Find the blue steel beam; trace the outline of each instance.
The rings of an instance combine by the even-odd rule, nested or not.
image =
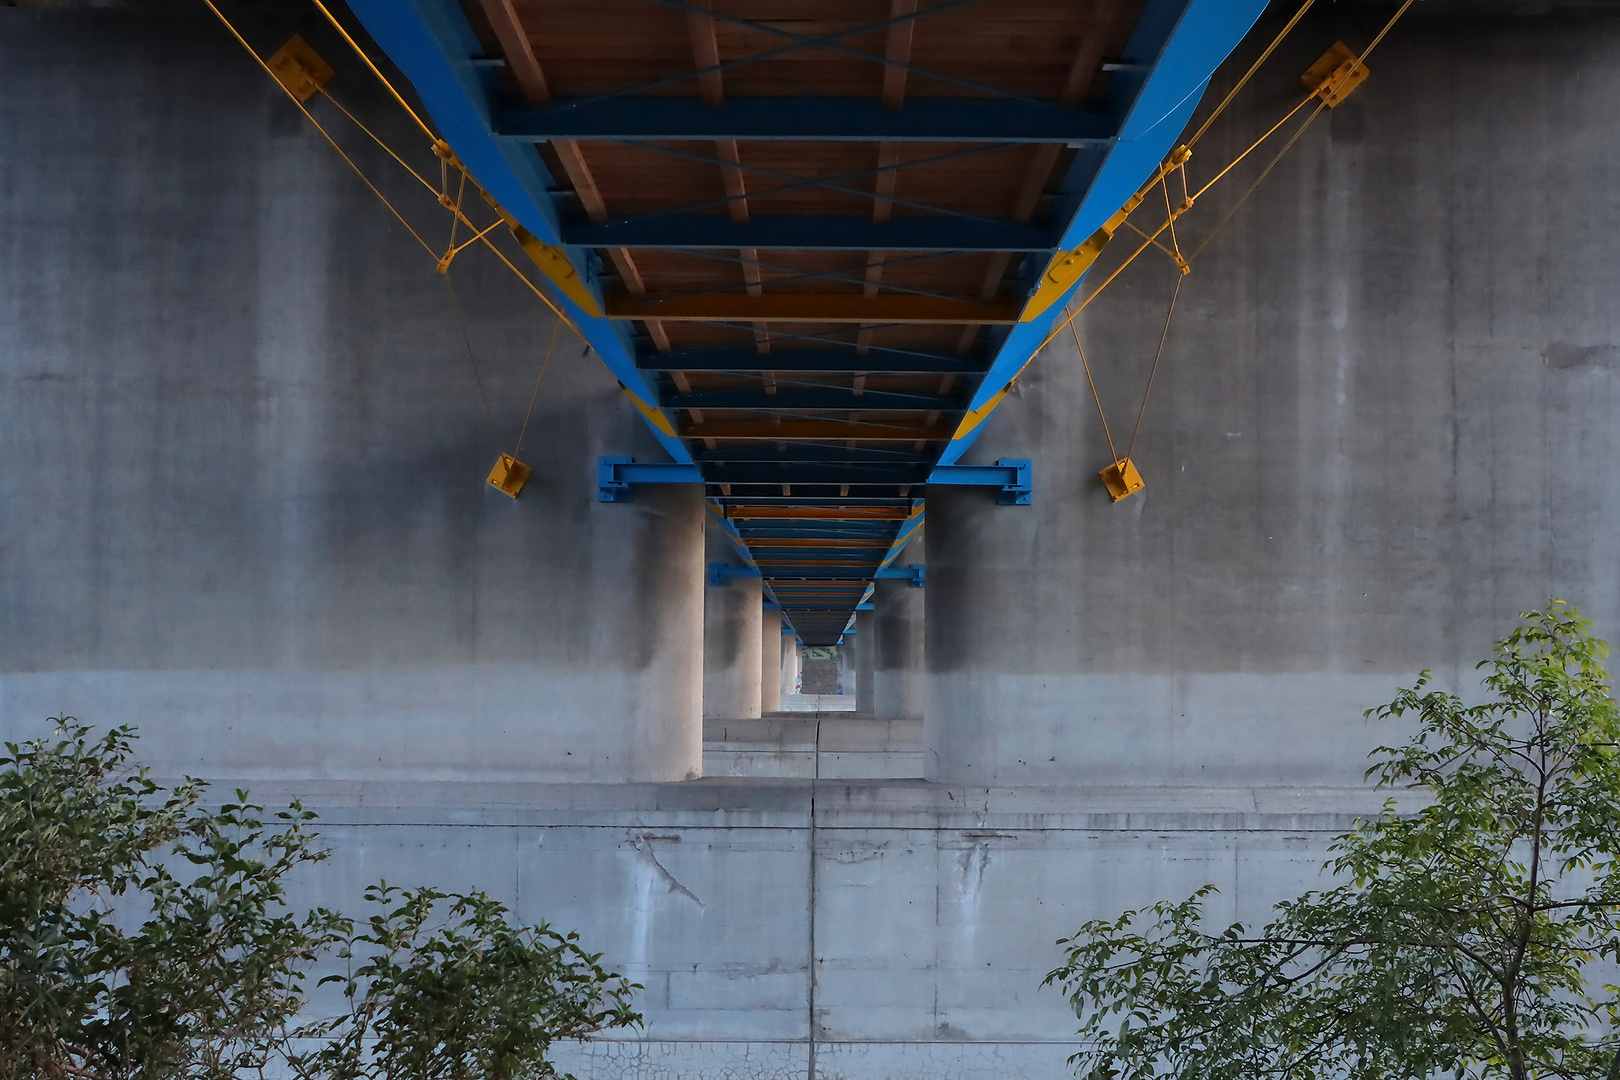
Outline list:
[[[561,99],[546,108],[507,108],[494,114],[494,131],[500,139],[530,142],[563,139],[614,141],[675,140],[797,140],[877,142],[882,141],[972,143],[1062,143],[1072,145],[1106,142],[1114,134],[1114,118],[1100,110],[1076,109],[1031,99],[951,98],[911,98],[895,109],[875,98],[829,97],[727,98],[722,106],[710,106],[698,97],[650,96],[575,100]]]
[[[969,375],[984,373],[989,363],[985,358],[886,348],[874,344],[866,355],[857,354],[854,342],[846,348],[779,348],[761,355],[753,342],[732,348],[721,347],[688,349],[638,356],[638,364],[643,370],[688,371],[864,372],[878,370],[888,373],[951,373]]]
[[[697,460],[701,464],[728,462],[867,462],[881,464],[932,465],[933,455],[920,451],[867,447],[849,447],[816,443],[791,444],[781,450],[770,444],[751,443],[695,451]]]
[[[999,459],[995,465],[939,465],[932,470],[926,482],[931,486],[985,486],[998,488],[997,501],[1003,505],[1028,505],[1032,503],[1032,462],[1027,459]]]
[[[606,502],[630,502],[632,484],[699,484],[704,480],[695,464],[637,463],[627,457],[600,457],[598,461],[598,500]]]
[[[601,222],[571,221],[563,225],[564,244],[583,247],[624,248],[851,250],[981,252],[1049,252],[1059,245],[1059,236],[1052,229],[1003,221],[949,217],[898,216],[886,223],[874,223],[869,216],[754,216],[740,223],[718,215],[684,214],[649,214]]]
[[[1072,207],[1056,249],[1071,250],[1088,238],[1131,197],[1169,153],[1189,121],[1213,73],[1243,38],[1267,5],[1267,0],[1150,0],[1121,59],[1129,66],[1115,73],[1116,100],[1121,116],[1118,138],[1104,151],[1080,150],[1063,185]],[[1014,325],[1001,341],[986,375],[973,396],[968,412],[940,457],[941,464],[954,464],[971,444],[1013,380],[1029,362],[1080,283],[1076,282],[1065,297],[1033,320]]]
[[[549,193],[558,188],[534,147],[498,140],[492,133],[493,102],[500,91],[495,71],[474,61],[485,53],[456,0],[349,0],[349,7],[375,41],[410,82],[438,130],[479,184],[524,228],[546,245],[566,244]],[[656,385],[636,364],[635,348],[626,325],[592,315],[536,274],[545,290],[616,377],[661,444],[679,464],[692,461],[687,448],[675,434],[674,422],[657,407]],[[566,252],[580,280],[586,283],[602,308],[602,293],[587,251]]]
[[[705,479],[709,484],[727,484],[920,485],[929,478],[929,466],[925,464],[905,465],[886,465],[871,463],[827,463],[801,464],[739,463],[708,469]]]
[[[874,410],[922,410],[959,411],[966,408],[966,394],[942,394],[914,391],[860,390],[844,387],[826,387],[813,389],[784,389],[772,394],[761,388],[706,390],[663,396],[662,403],[666,409],[715,409],[762,410],[789,413],[805,410],[838,410],[851,411]]]

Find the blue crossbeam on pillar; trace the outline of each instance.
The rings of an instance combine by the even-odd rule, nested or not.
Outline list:
[[[713,562],[708,564],[707,583],[713,587],[722,587],[733,579],[750,578],[761,578],[761,572],[758,568]]]
[[[604,502],[625,502],[630,500],[632,484],[702,484],[702,477],[696,465],[668,463],[638,463],[627,457],[600,457],[598,465],[598,499]]]
[[[982,486],[999,488],[996,500],[1003,505],[1028,505],[1032,503],[1032,462],[1027,459],[999,459],[995,465],[937,465],[930,474],[927,481],[930,486]]]
[[[889,107],[875,97],[728,98],[722,106],[712,106],[699,97],[655,96],[616,97],[558,100],[546,108],[509,108],[494,116],[494,132],[501,138],[530,142],[569,139],[616,141],[669,140],[775,140],[1023,143],[1028,142],[1073,144],[1105,141],[1113,135],[1113,119],[1105,111],[1073,108],[1026,98],[910,98],[898,107]]]
[[[873,575],[874,579],[889,580],[906,580],[914,587],[923,588],[926,584],[926,569],[924,564],[913,564],[903,567],[884,567],[877,570]]]

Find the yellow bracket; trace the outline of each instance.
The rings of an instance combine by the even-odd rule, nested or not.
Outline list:
[[[1145,487],[1145,483],[1133,462],[1128,458],[1122,458],[1101,470],[1099,474],[1109,494],[1112,501],[1116,503]]]
[[[488,483],[515,500],[532,474],[532,468],[520,462],[511,455],[502,453],[488,476]]]
[[[278,81],[300,103],[307,101],[322,89],[334,74],[334,69],[323,60],[301,36],[294,35],[266,61],[266,66]]]
[[[1335,107],[1368,77],[1369,70],[1343,42],[1336,43],[1301,76],[1301,82],[1320,96],[1328,108]]]
[[[1150,179],[1106,222],[1076,249],[1056,255],[1043,274],[1040,284],[1020,315],[1020,322],[1030,322],[1061,300],[1097,260],[1115,233],[1144,199],[1148,192],[1174,170],[1183,166],[1190,158],[1192,149],[1182,144],[1176,148],[1167,159],[1158,166]],[[1171,215],[1172,220],[1191,209],[1193,201],[1187,198]],[[1190,273],[1190,267],[1184,267],[1182,273]]]
[[[490,196],[485,191],[482,196],[501,216],[524,251],[544,276],[564,295],[592,317],[602,318],[605,314],[596,296],[581,277],[563,248],[545,244],[526,229]]]
[[[665,435],[671,437],[678,437],[676,431],[663,411],[656,406],[646,402],[621,383],[619,387],[632,404],[652,426]]]

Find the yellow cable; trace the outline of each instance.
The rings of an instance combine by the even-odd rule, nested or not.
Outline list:
[[[274,72],[241,35],[230,21],[211,0],[203,1],[220,20],[232,35],[254,58],[261,68],[268,74],[362,180],[428,253],[437,257],[436,253],[389,201],[296,96],[276,77]]]
[[[327,91],[323,87],[322,92],[325,98],[374,141],[429,190],[438,193],[438,189],[419,173],[385,142]]]
[[[1241,91],[1287,35],[1303,17],[1313,4],[1315,0],[1306,0],[1300,8],[1246,72],[1225,98],[1188,141],[1184,144],[1189,147],[1196,144]]]
[[[371,60],[367,54],[329,10],[321,0],[311,0],[395,99],[406,111],[429,138],[434,141],[438,141],[438,136],[418,115]]]
[[[1119,459],[1112,440],[1111,433],[1101,401],[1092,376],[1088,361],[1071,318],[1068,324],[1081,360],[1086,377],[1099,414],[1109,448],[1112,460],[1118,461]]]
[[[1008,385],[1010,387],[1035,358],[1094,300],[1150,245],[1155,243],[1157,239],[1173,222],[1173,217],[1157,229],[1112,273],[1075,308],[1068,310],[1067,318],[1050,332],[1037,347]],[[1294,115],[1313,98],[1321,98],[1318,107],[1297,130],[1280,152],[1267,166],[1256,180],[1216,227],[1200,244],[1188,262],[1195,260],[1213,238],[1230,219],[1237,209],[1253,192],[1311,124],[1326,106],[1326,95],[1321,87],[1291,112],[1289,116]],[[1416,0],[1406,0],[1357,58],[1342,78],[1348,79],[1353,76],[1367,57],[1377,46]],[[1284,29],[1284,33],[1291,29],[1310,5],[1309,0]],[[1252,76],[1260,61],[1257,62],[1239,83],[1239,89]],[[1281,34],[1262,55],[1261,60],[1265,59],[1281,40]],[[1218,108],[1216,114],[1225,109],[1236,92],[1236,88]],[[1208,122],[1195,134],[1194,139],[1202,136],[1209,126]],[[1276,131],[1282,122],[1278,123],[1260,141]],[[1149,187],[1159,181],[1159,175],[1149,181]],[[1207,183],[1199,195],[1208,189]],[[1219,175],[1224,176],[1230,167]],[[1245,155],[1253,150],[1252,145]]]

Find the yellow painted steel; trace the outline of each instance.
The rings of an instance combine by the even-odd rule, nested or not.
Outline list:
[[[952,436],[953,439],[959,439],[964,437],[982,423],[996,408],[1009,392],[1011,384],[1007,387],[998,392],[982,406],[965,414]]]
[[[1095,262],[1126,218],[1142,202],[1143,196],[1140,192],[1076,249],[1056,255],[1048,266],[1036,291],[1020,314],[1020,322],[1032,321],[1062,299]]]
[[[1101,470],[1099,474],[1113,502],[1118,502],[1145,487],[1145,483],[1133,462],[1127,457],[1118,460]]]
[[[1308,88],[1317,92],[1326,106],[1333,109],[1367,78],[1369,71],[1352,50],[1341,41],[1337,42],[1301,76],[1301,82]]]
[[[726,293],[699,296],[662,298],[615,295],[606,300],[608,319],[654,319],[662,321],[817,322],[888,324],[1010,324],[1019,320],[1017,301],[946,298],[905,294],[883,294],[871,297],[854,294],[779,293],[756,296]]]
[[[280,84],[299,102],[305,102],[318,93],[334,75],[334,69],[299,35],[295,34],[264,63]]]
[[[682,438],[705,438],[761,441],[849,440],[868,441],[945,441],[950,435],[950,428],[912,421],[876,422],[849,422],[833,420],[789,420],[776,423],[767,420],[699,423],[687,419],[680,424],[679,433]],[[724,470],[716,470],[712,482],[725,482]]]
[[[511,455],[503,453],[498,458],[487,479],[489,484],[515,500],[518,496],[532,473],[532,468],[520,462]]]
[[[553,286],[592,317],[602,317],[602,308],[594,293],[579,275],[577,270],[562,248],[543,243],[520,224],[502,207],[490,199],[491,204],[497,210],[526,254]]]
[[[636,409],[658,430],[668,436],[675,437],[677,433],[666,414],[658,407],[645,401],[626,387],[621,384],[621,390]]]

